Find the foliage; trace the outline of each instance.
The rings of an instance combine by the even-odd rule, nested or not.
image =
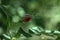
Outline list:
[[[44,38],[46,38],[46,39],[47,40],[47,39],[50,40],[47,38],[46,37],[48,37],[47,35],[52,35],[48,38],[53,39],[53,38],[56,39],[56,38],[59,39],[60,37],[60,31],[54,31],[56,30],[60,30],[60,20],[59,22],[60,18],[59,20],[60,16],[60,0],[0,0],[0,37],[1,39],[10,40],[21,40],[19,39],[24,40],[36,40],[35,38],[37,37],[37,40],[40,40],[38,39],[44,40],[42,39],[41,39],[43,36],[46,36]],[[53,34],[54,35],[57,35],[53,37],[52,36]],[[40,35],[43,35],[42,37]],[[48,28],[48,32],[47,30]],[[41,37],[40,39],[39,37],[40,37]]]

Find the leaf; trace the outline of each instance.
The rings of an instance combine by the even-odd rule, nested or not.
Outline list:
[[[32,37],[32,35],[28,33],[24,32],[24,31],[21,27],[20,30],[18,32],[22,33],[24,36],[28,37]]]

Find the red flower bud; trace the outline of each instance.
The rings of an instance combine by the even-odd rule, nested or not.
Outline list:
[[[26,14],[24,20],[24,22],[29,22],[31,18],[32,17],[28,14]]]

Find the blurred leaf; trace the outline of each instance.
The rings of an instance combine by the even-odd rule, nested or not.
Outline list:
[[[11,0],[1,0],[1,4],[4,5],[9,5],[10,1]]]

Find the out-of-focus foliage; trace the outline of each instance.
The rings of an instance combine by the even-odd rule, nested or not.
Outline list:
[[[0,0],[0,37],[1,39],[10,40],[57,40],[55,39],[60,40],[60,31],[57,30],[60,30],[60,0]],[[31,20],[28,22],[24,22],[25,15],[27,15],[31,17]]]

